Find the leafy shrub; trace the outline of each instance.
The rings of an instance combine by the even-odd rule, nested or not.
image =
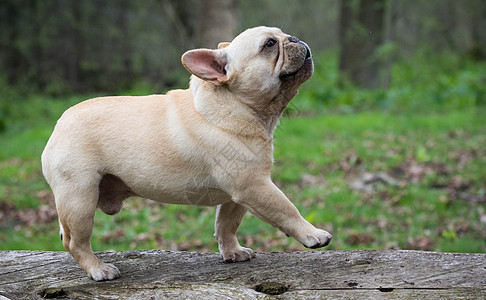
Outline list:
[[[301,92],[297,101],[293,105],[301,111],[312,111],[321,112],[325,111],[352,112],[367,109],[381,109],[393,111],[441,111],[453,109],[466,109],[486,104],[486,63],[475,61],[469,58],[450,53],[439,54],[424,50],[416,53],[409,59],[403,59],[394,63],[390,69],[390,85],[387,89],[375,90],[368,90],[359,88],[347,82],[340,82],[338,66],[338,57],[336,53],[324,53],[317,57],[314,77],[301,88]]]

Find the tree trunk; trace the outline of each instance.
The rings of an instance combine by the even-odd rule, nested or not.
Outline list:
[[[81,17],[82,11],[82,3],[79,1],[74,1],[70,3],[72,4],[71,9],[72,13],[73,23],[71,27],[71,34],[70,41],[71,45],[70,54],[68,59],[67,70],[67,76],[71,86],[75,90],[80,90],[80,74],[81,68],[82,54],[84,50],[84,38],[81,31],[81,27],[82,21]]]
[[[341,5],[340,26],[339,33],[341,52],[339,66],[340,71],[344,78],[363,88],[368,88],[372,89],[379,88],[382,84],[380,76],[381,64],[377,54],[377,50],[382,44],[384,40],[385,30],[385,17],[387,0],[360,0],[348,1],[342,0]]]
[[[470,0],[468,1],[456,1],[452,3],[457,19],[455,31],[455,47],[460,52],[467,55],[476,60],[486,60],[486,37],[484,33],[484,29],[486,25],[486,2],[482,0]]]
[[[217,47],[218,43],[223,42],[230,42],[235,36],[239,21],[238,11],[236,3],[236,0],[205,0],[201,2],[199,34],[199,46],[213,49]]]
[[[20,8],[11,1],[4,4],[0,9],[0,34],[8,36],[0,45],[1,49],[0,54],[4,54],[0,58],[0,63],[4,64],[2,72],[8,81],[9,84],[14,85],[18,83],[18,79],[25,70],[22,67],[22,54],[15,45],[18,44],[19,28],[18,24],[20,19]]]
[[[199,2],[192,0],[166,0],[162,2],[163,14],[168,18],[171,28],[170,39],[174,41],[181,50],[185,51],[195,47],[195,32],[198,22],[193,20],[197,19],[198,12],[200,11],[200,6]]]
[[[452,253],[442,253],[418,251],[316,251],[273,253],[257,253],[257,257],[251,261],[229,264],[223,263],[219,253],[203,253],[160,251],[136,251],[96,254],[105,261],[116,264],[122,273],[122,278],[106,282],[96,282],[88,278],[85,273],[67,252],[11,251],[0,251],[0,299],[212,299],[453,299],[486,299],[486,254]]]

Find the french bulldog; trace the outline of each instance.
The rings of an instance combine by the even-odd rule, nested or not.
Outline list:
[[[123,200],[132,196],[138,196],[165,203],[217,206],[215,234],[222,257],[227,262],[248,261],[256,256],[251,249],[240,246],[236,236],[236,231],[246,211],[277,228],[309,248],[318,248],[328,245],[332,237],[328,232],[316,228],[303,218],[297,209],[271,180],[271,170],[273,162],[273,134],[279,119],[292,98],[297,94],[299,86],[313,75],[313,62],[310,49],[307,44],[277,28],[257,27],[245,31],[228,43],[220,43],[217,49],[199,49],[187,51],[182,57],[182,64],[192,74],[188,90],[171,90],[165,95],[102,97],[84,101],[68,109],[58,121],[42,155],[42,171],[54,194],[63,245],[91,278],[97,281],[110,280],[120,277],[120,271],[113,265],[100,261],[92,251],[90,241],[96,207],[111,216],[122,210]]]

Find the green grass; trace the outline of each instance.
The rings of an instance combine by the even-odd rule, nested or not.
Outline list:
[[[304,216],[308,215],[317,224],[333,229],[334,241],[330,248],[339,249],[356,249],[413,248],[448,251],[482,252],[486,251],[484,220],[484,204],[480,205],[455,197],[455,184],[460,184],[467,193],[484,196],[486,185],[486,125],[483,109],[437,114],[409,114],[395,115],[381,112],[301,118],[286,120],[277,135],[275,148],[276,164],[274,171],[275,177],[286,194],[296,202]],[[382,183],[372,185],[373,190],[365,192],[352,189],[349,185],[367,173],[375,174],[386,171],[401,182],[396,186]],[[304,174],[310,174],[318,184],[307,186],[302,184]],[[412,164],[418,174],[401,174],[397,170],[413,171]]]
[[[463,186],[461,191],[476,195],[484,195],[486,187],[486,127],[484,109],[478,108],[444,113],[395,114],[377,111],[352,114],[305,116],[285,118],[276,132],[273,178],[309,221],[333,233],[334,239],[328,249],[422,249],[442,251],[485,252],[484,206],[454,196],[454,182]],[[48,186],[42,178],[39,156],[55,121],[41,122],[20,130],[15,126],[0,137],[7,144],[0,151],[0,202],[4,216],[0,224],[0,249],[61,250],[56,218],[46,207],[53,209],[53,203]],[[216,251],[217,245],[213,238],[214,208],[168,205],[137,198],[127,201],[121,213],[113,217],[97,213],[92,242],[93,248],[98,251],[153,248]],[[253,216],[247,215],[238,231],[241,243],[260,251],[305,249],[299,244]],[[378,182],[370,185],[368,191],[352,189],[351,183],[367,173],[387,172],[400,183],[393,185]],[[411,165],[424,174],[408,174]],[[55,114],[59,116],[63,108]]]
[[[466,252],[486,252],[486,203],[471,201],[485,199],[486,183],[486,68],[484,63],[472,62],[449,55],[427,56],[423,53],[414,59],[395,64],[392,70],[392,84],[388,90],[369,91],[338,83],[336,56],[323,55],[317,62],[315,76],[304,85],[275,133],[275,161],[273,172],[274,181],[296,205],[307,220],[331,232],[335,236],[328,249],[415,249]],[[0,249],[62,250],[52,195],[41,173],[40,155],[56,121],[67,107],[88,97],[75,96],[62,101],[36,96],[0,102]],[[215,208],[168,205],[138,198],[125,201],[123,211],[113,217],[97,212],[91,246],[95,251],[141,249],[165,249],[217,251],[217,244],[213,237]],[[241,244],[259,251],[282,250],[304,250],[303,246],[254,216],[246,215],[238,232]],[[366,183],[366,178],[378,178],[384,174],[390,176],[392,181],[376,180]]]

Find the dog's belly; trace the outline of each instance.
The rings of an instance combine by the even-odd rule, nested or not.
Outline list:
[[[173,173],[168,176],[144,176],[143,180],[138,182],[132,179],[135,177],[128,178],[124,178],[125,176],[119,176],[121,185],[126,186],[130,191],[131,195],[135,195],[153,200],[159,202],[170,204],[195,205],[204,206],[213,206],[226,203],[232,201],[230,196],[208,180],[204,180],[199,178],[193,177],[195,179],[189,180],[180,180],[181,176],[176,176],[178,175]]]
[[[179,191],[175,193],[173,192],[168,192],[163,190],[142,196],[158,202],[172,204],[192,205],[203,206],[215,206],[221,204],[227,203],[231,201],[231,197],[227,194],[219,189],[208,187],[196,189],[188,189]]]
[[[139,193],[135,187],[134,192],[140,196],[146,198],[159,202],[171,204],[197,205],[202,206],[213,206],[226,203],[231,201],[231,197],[220,189],[211,186],[191,187],[187,186],[178,188],[174,187],[161,187],[160,188],[150,189],[143,188]]]

